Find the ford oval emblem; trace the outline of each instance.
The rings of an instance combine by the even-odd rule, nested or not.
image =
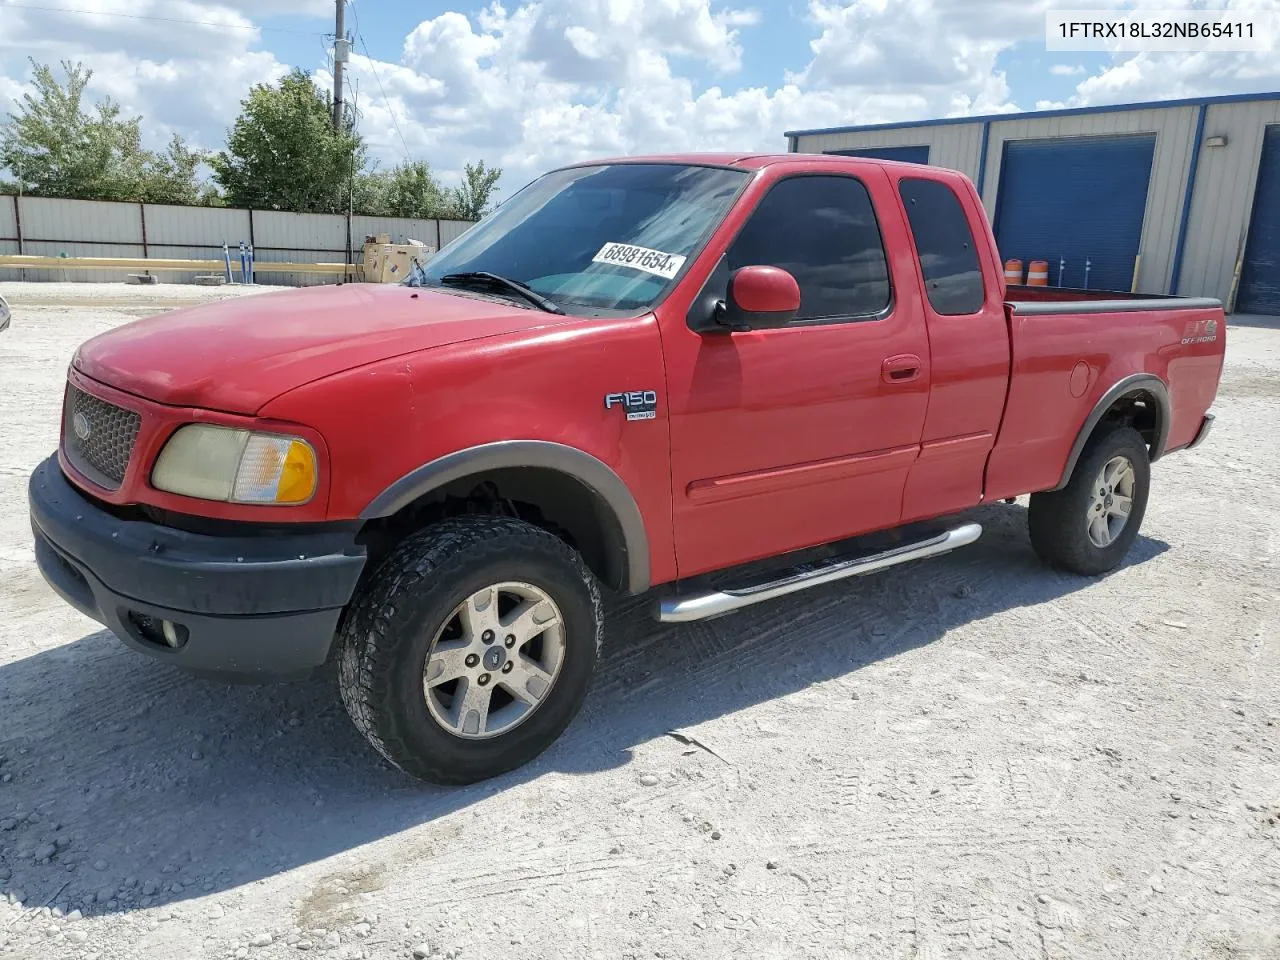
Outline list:
[[[82,412],[77,412],[73,418],[72,424],[74,432],[79,441],[84,442],[88,440],[92,433],[92,428],[88,417]]]

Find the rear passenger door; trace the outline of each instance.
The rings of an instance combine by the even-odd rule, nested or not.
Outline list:
[[[746,332],[697,334],[686,325],[683,315],[664,318],[672,447],[673,515],[680,575],[688,576],[897,524],[907,475],[917,455],[929,390],[928,344],[907,237],[896,193],[880,166],[833,165],[830,172],[793,175],[769,182],[745,222],[723,241],[728,272],[747,265],[776,265],[794,274],[802,291],[799,315],[788,327]]]
[[[969,508],[982,501],[986,464],[1001,422],[1009,382],[1010,342],[1000,285],[984,212],[975,194],[959,176],[915,177],[895,171],[891,175],[910,228],[918,286],[922,293],[931,352],[932,374],[929,407],[922,434],[919,458],[911,469],[904,496],[902,521],[906,522]]]

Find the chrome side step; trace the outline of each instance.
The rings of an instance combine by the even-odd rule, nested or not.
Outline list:
[[[907,562],[943,554],[976,541],[983,531],[978,523],[967,523],[932,538],[863,557],[829,562],[814,569],[792,574],[773,581],[745,589],[714,591],[693,595],[665,597],[659,603],[658,620],[670,623],[690,622],[722,615],[752,605],[839,580],[872,573]]]

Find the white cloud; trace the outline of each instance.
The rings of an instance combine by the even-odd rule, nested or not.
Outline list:
[[[750,0],[520,0],[507,8],[496,2],[469,15],[450,10],[423,20],[404,38],[396,62],[375,62],[355,53],[348,68],[364,132],[379,162],[389,166],[408,154],[429,161],[448,178],[467,160],[482,158],[509,171],[502,187],[509,192],[550,166],[588,156],[712,149],[783,150],[785,129],[1008,111],[1049,104],[1018,99],[997,59],[1015,45],[1043,44],[1045,0],[807,0],[802,23],[781,24],[782,10]],[[81,59],[96,69],[93,92],[109,93],[146,120],[148,140],[158,145],[176,130],[205,146],[218,146],[250,84],[278,78],[287,67],[269,52],[272,36],[255,28],[255,18],[269,13],[292,12],[299,29],[315,29],[317,48],[310,66],[323,87],[331,83],[318,42],[334,6],[327,0],[78,0],[76,8],[201,21],[215,26],[73,14],[44,15],[0,2],[0,98],[11,99],[28,76],[27,53],[42,61]],[[1280,61],[1270,55],[1129,55],[1090,75],[1079,65],[1057,64],[1048,72],[1080,80],[1065,106],[1280,87]],[[808,32],[808,48],[789,61],[745,42],[766,39],[781,26]],[[1275,0],[1238,0],[1232,9],[1273,8]],[[1095,0],[1094,5],[1118,5],[1122,0]]]
[[[841,5],[825,0],[810,1],[807,25],[814,35],[807,62],[770,64],[770,85],[733,83],[743,66],[742,31],[769,29],[756,11],[700,0],[547,0],[507,9],[495,4],[473,18],[447,12],[420,24],[406,39],[400,64],[374,64],[357,57],[350,72],[359,80],[364,124],[390,159],[403,151],[390,119],[393,112],[411,152],[435,160],[444,171],[456,170],[463,158],[485,156],[523,178],[550,165],[588,155],[709,149],[784,150],[783,130],[797,127],[1012,109],[1009,88],[994,64],[997,54],[1037,24],[1038,5],[997,0],[1003,32],[975,22],[966,0],[859,0]],[[710,72],[717,84],[700,88],[688,66]]]
[[[89,89],[90,97],[110,96],[120,103],[125,115],[143,115],[147,143],[161,146],[176,132],[203,146],[217,146],[238,111],[239,100],[253,83],[275,80],[288,70],[270,53],[259,48],[260,31],[244,11],[287,11],[297,13],[316,8],[319,0],[269,0],[209,3],[181,0],[77,0],[74,10],[63,12],[7,6],[0,0],[0,111],[29,89],[29,58],[56,65],[60,60],[81,61],[94,72]]]

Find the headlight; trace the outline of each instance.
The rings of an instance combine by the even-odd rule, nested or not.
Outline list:
[[[311,445],[301,438],[201,424],[189,424],[178,429],[165,445],[153,469],[151,480],[156,489],[182,495],[215,501],[263,504],[302,504],[316,493],[318,474],[316,455]]]

